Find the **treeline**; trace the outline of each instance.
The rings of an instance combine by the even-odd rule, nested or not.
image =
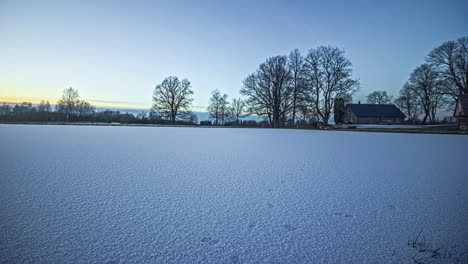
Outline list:
[[[39,105],[35,106],[30,102],[24,102],[20,104],[11,105],[6,103],[0,106],[0,121],[9,122],[99,122],[110,123],[114,122],[118,123],[139,124],[166,124],[189,125],[193,125],[197,122],[196,117],[192,117],[192,121],[188,120],[178,120],[174,123],[168,120],[162,118],[156,115],[152,112],[147,113],[143,112],[136,115],[128,113],[123,113],[119,111],[106,110],[102,111],[97,111],[95,107],[88,102],[80,99],[78,90],[71,87],[64,90],[63,95],[53,108],[48,101],[42,101]]]
[[[67,121],[65,122],[74,121],[89,121],[92,117],[96,118],[95,107],[90,104],[90,103],[80,99],[78,90],[71,87],[64,90],[62,96],[56,104],[54,110],[49,102],[42,100],[40,104],[34,107],[31,102],[25,102],[11,106],[5,103],[0,107],[0,120],[5,121]]]

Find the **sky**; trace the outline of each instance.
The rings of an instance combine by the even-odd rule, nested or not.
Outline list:
[[[288,54],[297,47],[304,56],[309,49],[324,45],[336,46],[344,50],[353,65],[353,75],[360,80],[362,90],[354,96],[354,101],[364,101],[367,94],[375,90],[385,90],[396,96],[414,68],[423,63],[427,53],[444,42],[468,35],[468,0],[426,1],[251,1],[244,0],[224,1],[47,1],[0,0],[0,102],[15,102],[30,101],[37,104],[42,98],[55,104],[66,87],[71,86],[79,90],[81,98],[99,107],[132,108],[151,108],[153,88],[166,77],[173,75],[190,80],[194,94],[193,111],[205,111],[212,90],[218,89],[232,98],[238,98],[243,79],[269,57]]]

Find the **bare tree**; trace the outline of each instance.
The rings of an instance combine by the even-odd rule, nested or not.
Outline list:
[[[321,46],[317,48],[309,50],[308,54],[305,59],[305,73],[317,114],[322,119],[324,126],[327,126],[335,99],[347,95],[351,95],[358,91],[359,87],[359,81],[352,78],[352,65],[349,59],[344,56],[344,51],[336,47],[326,46]]]
[[[162,83],[156,86],[153,93],[153,109],[160,117],[164,119],[169,120],[174,124],[178,119],[185,120],[184,111],[188,111],[191,104],[193,100],[191,96],[193,93],[189,80],[185,79],[179,80],[179,78],[174,76],[170,76],[165,78]]]
[[[226,94],[221,94],[219,90],[215,89],[217,90],[212,91],[212,95],[209,102],[209,106],[207,107],[207,111],[210,112],[210,118],[215,119],[214,124],[217,125],[223,125],[225,124],[225,120],[228,114],[228,108],[229,102],[227,101],[228,95]]]
[[[240,98],[238,99],[234,98],[229,109],[229,114],[236,123],[239,124],[240,120],[240,118],[244,116],[245,102],[241,99]]]
[[[413,122],[413,124],[416,120],[421,111],[420,109],[420,105],[418,103],[418,99],[413,90],[411,86],[407,82],[400,91],[400,95],[396,100],[395,98],[394,104],[398,106],[403,112],[408,120]]]
[[[288,67],[288,60],[286,56],[276,56],[268,59],[260,65],[259,69],[254,73],[250,75],[245,79],[241,93],[247,97],[246,105],[250,114],[254,114],[267,116],[272,127],[277,128],[284,124],[286,114],[291,110],[293,103],[292,96],[291,73]]]
[[[57,103],[56,107],[58,111],[64,113],[66,116],[66,120],[68,123],[70,115],[73,114],[76,109],[76,106],[79,101],[79,94],[78,90],[71,87],[68,88],[63,90],[63,94],[61,98]]]
[[[305,87],[304,72],[304,59],[297,48],[290,53],[289,57],[288,66],[291,72],[292,82],[292,111],[291,122],[294,127],[296,117],[297,105],[300,96],[304,91]]]
[[[0,116],[6,116],[10,114],[11,110],[10,106],[9,106],[5,101],[1,107],[0,105]]]
[[[435,70],[439,73],[446,83],[444,85],[445,89],[441,90],[456,100],[459,94],[468,94],[468,37],[463,37],[453,41],[448,41],[431,51],[426,58],[427,62],[433,65]]]
[[[425,63],[418,67],[411,73],[407,86],[416,97],[421,108],[424,114],[423,123],[424,125],[429,117],[431,122],[434,122],[437,109],[441,107],[443,103],[442,94],[438,91],[440,91],[441,81],[439,77],[439,74],[432,65]]]
[[[37,109],[39,113],[39,114],[42,118],[43,119],[47,121],[49,120],[49,114],[51,111],[51,106],[49,102],[50,101],[41,100],[40,104],[38,105]]]
[[[390,104],[392,101],[392,96],[388,95],[386,91],[374,91],[367,96],[367,103],[370,104]]]
[[[38,112],[49,112],[51,111],[51,107],[49,101],[41,100],[40,105],[39,103],[37,110],[38,108]]]
[[[76,109],[77,115],[82,118],[84,118],[90,116],[94,113],[95,107],[93,106],[88,102],[80,100],[80,101],[77,102]]]

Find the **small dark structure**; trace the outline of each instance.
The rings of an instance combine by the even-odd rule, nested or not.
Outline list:
[[[352,124],[399,124],[403,123],[405,116],[394,104],[362,104],[348,104],[345,111],[344,115],[344,119],[345,123]]]
[[[458,122],[458,129],[463,130],[468,130],[468,94],[463,94],[465,95],[460,95],[457,101],[453,117],[457,118]]]

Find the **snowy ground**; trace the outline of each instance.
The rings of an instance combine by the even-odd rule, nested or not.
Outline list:
[[[451,135],[398,134],[294,130],[184,128],[0,125],[0,263],[199,263],[409,263],[416,250],[407,247],[408,240],[420,231],[435,245],[460,252],[468,248],[468,137]]]

